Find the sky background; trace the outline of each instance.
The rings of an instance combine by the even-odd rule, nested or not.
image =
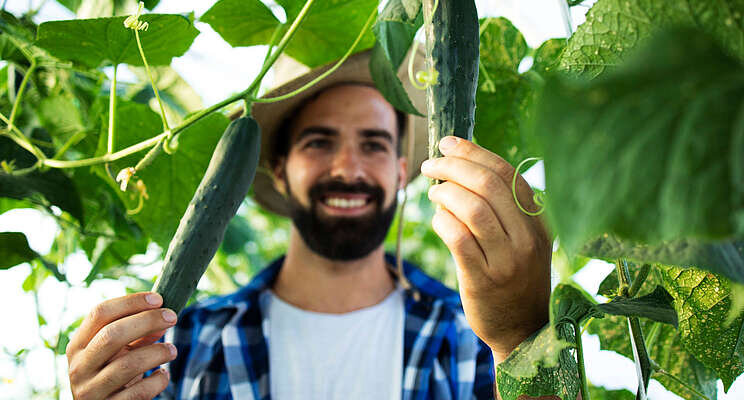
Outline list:
[[[55,360],[51,351],[44,349],[39,337],[39,326],[35,316],[33,295],[22,291],[21,286],[31,267],[25,264],[0,272],[0,302],[5,323],[0,332],[0,342],[11,351],[33,347],[23,368],[18,368],[4,355],[0,353],[0,400],[28,398],[30,385],[41,389],[54,386],[56,377],[67,389],[66,359],[60,356]],[[204,106],[209,106],[248,86],[257,73],[266,50],[264,46],[245,48],[232,48],[206,24],[196,21],[196,27],[201,32],[185,56],[174,59],[172,66],[202,97]],[[53,279],[47,279],[37,294],[40,308],[49,323],[41,333],[52,338],[60,326],[64,327],[84,315],[96,304],[106,299],[125,295],[125,286],[121,281],[97,280],[88,288],[68,288]],[[535,48],[546,39],[568,36],[562,6],[564,0],[475,0],[481,16],[505,16],[524,34],[529,45]],[[588,378],[592,383],[612,389],[627,388],[635,392],[636,380],[634,363],[614,352],[600,351],[598,337],[586,334],[584,340]],[[23,209],[10,211],[0,215],[0,231],[17,231],[25,233],[33,249],[42,254],[47,254],[58,231],[54,220],[34,210]],[[161,0],[154,13],[187,13],[193,11],[198,19],[214,2],[202,0]],[[598,261],[594,261],[575,276],[575,280],[590,293],[596,293],[599,283],[614,266]],[[84,255],[72,254],[66,261],[64,267],[71,283],[82,283],[91,267]],[[37,17],[37,22],[74,18],[73,14],[54,1],[46,1]],[[719,400],[744,399],[744,377],[734,383],[728,394],[724,394],[719,380]],[[41,0],[7,0],[6,9],[17,14],[41,4]],[[657,381],[652,381],[648,398],[655,400],[671,400],[680,398],[667,391]],[[540,164],[524,174],[533,186],[543,188],[544,182]],[[583,21],[585,13],[592,1],[571,9],[572,30]],[[149,279],[160,270],[159,266],[140,271],[143,278]],[[119,80],[134,80],[133,76],[120,69]],[[71,399],[71,395],[65,390],[61,399]],[[284,15],[277,9],[277,18],[284,20]]]

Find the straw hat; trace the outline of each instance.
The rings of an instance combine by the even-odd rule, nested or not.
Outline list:
[[[253,184],[254,198],[264,208],[277,214],[285,216],[289,214],[287,200],[275,187],[270,162],[273,151],[274,137],[279,126],[288,114],[293,111],[309,97],[331,86],[343,83],[360,83],[374,85],[368,67],[371,51],[367,50],[351,56],[338,69],[321,81],[298,95],[282,101],[271,103],[253,103],[252,114],[261,129],[262,137],[260,162]],[[283,57],[277,63],[275,69],[275,81],[278,86],[262,97],[269,98],[286,94],[301,87],[332,67],[333,63],[312,70],[288,57]],[[419,173],[421,163],[428,157],[427,145],[428,141],[426,118],[407,115],[406,136],[415,133],[415,148],[413,162],[409,162],[408,180],[415,178]],[[423,113],[426,109],[426,92],[413,87],[409,80],[407,71],[408,56],[400,65],[398,76],[416,109]],[[414,71],[423,70],[425,61],[423,51],[418,51],[414,63]],[[402,155],[407,155],[408,139],[402,143]]]

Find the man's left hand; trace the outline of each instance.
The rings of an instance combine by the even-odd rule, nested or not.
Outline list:
[[[552,243],[543,221],[538,217],[527,215],[516,206],[512,192],[511,184],[515,169],[501,157],[469,141],[449,136],[439,141],[443,157],[426,161],[420,169],[425,176],[445,181],[431,187],[428,194],[430,200],[438,205],[432,221],[433,228],[450,250],[456,263],[460,294],[466,317],[475,334],[491,348],[496,362],[500,362],[520,343],[548,321]],[[525,209],[534,211],[533,192],[525,180],[518,175],[516,187],[517,198]]]

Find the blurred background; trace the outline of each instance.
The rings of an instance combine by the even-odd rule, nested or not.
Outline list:
[[[68,282],[60,282],[38,267],[27,263],[0,271],[0,302],[5,323],[0,331],[0,399],[70,399],[64,352],[69,337],[87,312],[96,304],[106,299],[149,289],[160,270],[163,249],[151,242],[144,252],[127,259],[109,260],[104,269],[95,271],[90,259],[82,249],[65,249],[66,226],[57,208],[51,214],[23,207],[0,214],[0,232],[10,231],[23,232],[28,238],[30,247],[39,254],[61,253],[65,255],[59,269],[65,272]],[[173,60],[172,68],[180,77],[177,81],[179,93],[191,109],[199,109],[216,103],[248,86],[258,72],[267,47],[232,48],[208,25],[197,20],[196,26],[200,33],[186,55]],[[248,197],[230,226],[224,242],[199,286],[198,299],[233,291],[250,280],[251,276],[285,251],[289,228],[289,222],[262,210]],[[476,0],[480,16],[505,16],[521,31],[530,47],[536,48],[547,39],[567,36],[569,30],[581,24],[592,0],[570,9],[570,16],[560,0]],[[426,198],[427,181],[420,178],[410,184],[403,232],[402,251],[405,257],[451,287],[456,288],[454,264],[446,248],[431,229],[432,206]],[[600,351],[597,336],[584,335],[588,379],[594,384],[611,389],[627,388],[635,392],[636,381],[635,368],[631,361],[612,352]],[[55,1],[37,0],[5,0],[2,6],[16,16],[35,9],[34,22],[74,18],[75,14]],[[212,1],[182,0],[161,0],[153,11],[157,13],[194,13],[197,19],[212,5]],[[596,293],[598,285],[613,266],[595,259],[573,278],[590,293]],[[744,399],[744,380],[740,378],[725,395],[719,382],[719,400]],[[542,189],[544,185],[542,166],[539,162],[524,174],[532,185]],[[125,86],[141,82],[135,69],[119,68],[118,79]],[[650,399],[679,399],[654,381],[650,390]],[[397,227],[394,223],[386,243],[387,248],[394,252]],[[264,1],[281,21],[286,19],[281,8],[271,1]],[[520,69],[528,69],[531,61],[527,57]],[[272,87],[270,74],[264,85],[264,90]]]

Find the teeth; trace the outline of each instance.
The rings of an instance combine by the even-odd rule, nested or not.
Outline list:
[[[335,198],[331,197],[331,198],[326,199],[325,203],[330,206],[340,208],[354,208],[363,206],[366,204],[366,200],[362,199],[353,199]]]

